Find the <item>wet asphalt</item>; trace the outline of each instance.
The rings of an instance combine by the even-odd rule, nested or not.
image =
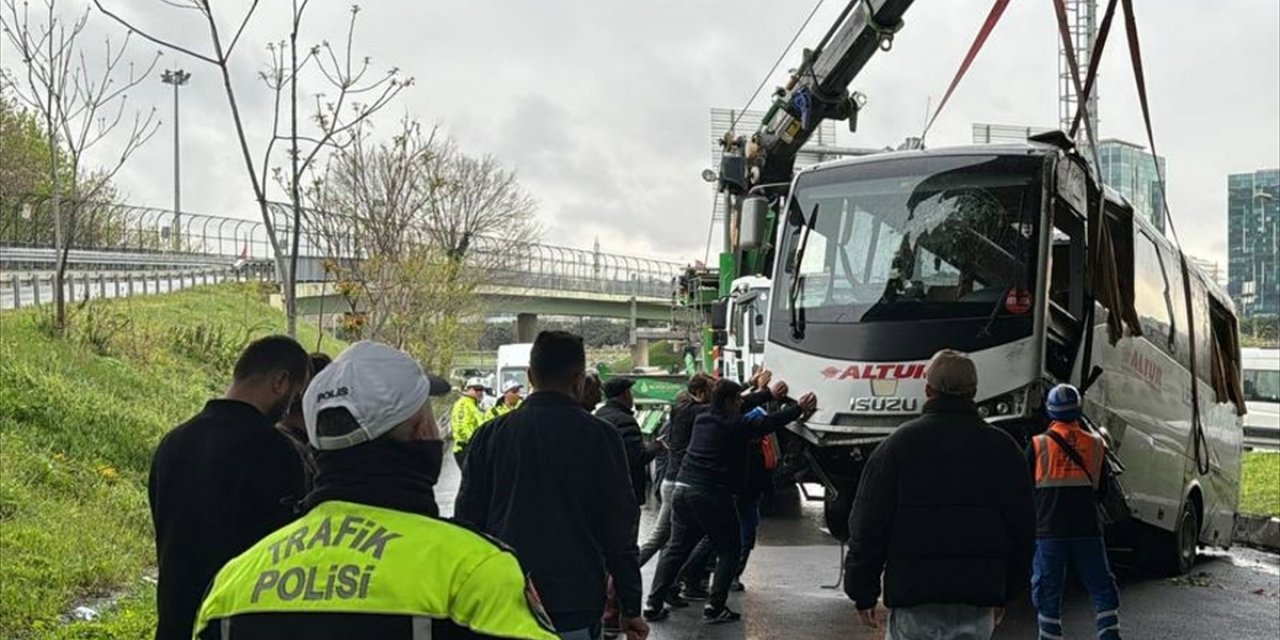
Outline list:
[[[653,640],[826,639],[867,639],[883,637],[883,631],[861,627],[852,604],[835,584],[839,578],[840,546],[821,529],[821,503],[802,503],[799,517],[765,519],[761,527],[758,544],[743,579],[747,591],[731,595],[730,606],[744,615],[741,622],[716,625],[702,624],[698,606],[675,611],[669,619],[653,624]],[[1183,639],[1239,640],[1280,640],[1280,555],[1239,547],[1227,551],[1203,550],[1193,573],[1177,580],[1148,578],[1124,566],[1122,557],[1116,559],[1116,571],[1121,587],[1122,636],[1128,640]],[[1068,592],[1063,615],[1066,639],[1093,637],[1093,611],[1086,595],[1076,584]],[[1035,612],[1027,601],[1010,608],[996,634],[997,639],[1036,638]],[[448,458],[437,489],[437,500],[445,516],[451,514],[459,477],[457,468]],[[642,511],[641,536],[646,535],[656,516],[656,505],[651,503]],[[656,561],[651,561],[644,569],[645,585],[649,584]]]

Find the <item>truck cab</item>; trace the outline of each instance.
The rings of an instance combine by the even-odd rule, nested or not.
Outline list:
[[[740,382],[745,382],[757,371],[762,368],[767,332],[771,279],[759,276],[747,276],[733,280],[731,292],[726,305],[726,329],[725,344],[720,347],[721,360],[719,369],[724,377]]]

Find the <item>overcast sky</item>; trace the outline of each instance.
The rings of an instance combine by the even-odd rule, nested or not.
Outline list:
[[[388,132],[403,112],[442,126],[467,152],[494,154],[514,169],[538,202],[547,242],[587,248],[598,238],[604,250],[686,261],[703,258],[713,197],[698,173],[710,165],[709,108],[740,108],[814,4],[799,0],[454,0],[379,0],[363,5],[356,46],[378,65],[398,67],[417,81],[378,122]],[[1280,4],[1273,0],[1136,0],[1158,149],[1167,159],[1171,210],[1190,252],[1226,263],[1226,174],[1280,166]],[[917,0],[891,52],[877,54],[853,85],[871,98],[854,136],[840,124],[843,145],[892,146],[922,130],[927,103],[940,97],[988,10],[989,0]],[[1055,126],[1057,119],[1057,38],[1050,0],[1015,1],[928,138],[929,147],[969,143],[972,122]],[[257,216],[216,69],[169,52],[162,65],[185,67],[193,76],[182,95],[183,201],[186,210],[249,217]],[[132,202],[168,208],[172,201],[171,95],[158,77],[132,96],[139,105],[156,105],[166,128],[133,158],[118,179]],[[236,52],[236,81],[249,127],[266,134],[270,96],[254,76],[266,61],[265,43],[286,35],[285,1],[270,0]],[[1122,32],[1117,29],[1108,47],[1100,87],[1101,134],[1146,144]],[[198,21],[155,0],[103,0],[150,30],[207,52],[207,38]],[[313,0],[303,36],[310,43],[342,36],[349,4],[332,0]],[[835,0],[824,5],[799,43],[813,47],[845,3]],[[216,2],[226,32],[243,0]],[[785,70],[800,58],[794,50],[767,87],[785,82]],[[101,34],[114,28],[95,13],[92,26]],[[138,42],[139,57],[153,48]],[[766,107],[766,92],[753,106]],[[6,50],[3,65],[16,63]]]

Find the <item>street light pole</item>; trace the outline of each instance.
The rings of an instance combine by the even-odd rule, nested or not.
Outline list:
[[[179,88],[189,80],[191,74],[181,69],[165,70],[162,74],[162,83],[174,85],[174,204],[173,208],[174,214],[171,232],[175,249],[180,248],[181,212],[180,182],[179,93]]]

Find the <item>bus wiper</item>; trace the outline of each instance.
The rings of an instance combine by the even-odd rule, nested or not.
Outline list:
[[[986,322],[977,334],[977,337],[986,337],[990,335],[990,330],[998,316],[999,312],[1004,305],[1006,298],[1012,288],[1006,286],[1001,292],[992,309]]]
[[[798,308],[799,297],[801,290],[803,277],[800,270],[811,232],[817,221],[820,203],[815,202],[808,221],[801,237],[799,245],[793,259],[793,277],[789,291],[790,321],[790,326],[793,339],[800,340],[804,339],[805,325],[804,311]]]

